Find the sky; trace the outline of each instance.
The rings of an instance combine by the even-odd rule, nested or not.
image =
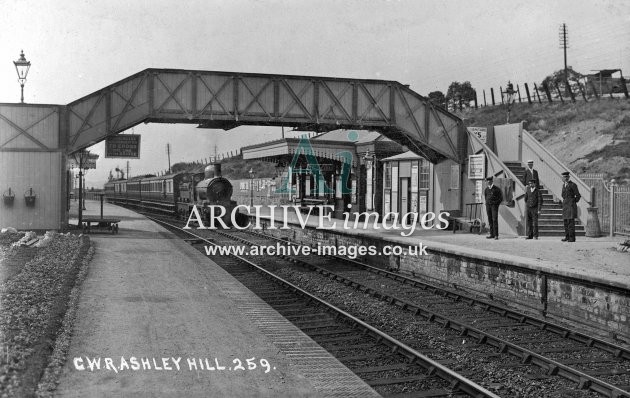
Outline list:
[[[452,81],[469,81],[478,92],[505,85],[508,80],[518,84],[538,82],[554,71],[563,68],[563,55],[558,38],[560,25],[565,22],[569,33],[568,65],[582,74],[598,69],[623,68],[630,77],[630,0],[565,1],[513,0],[456,1],[414,0],[258,0],[0,0],[0,103],[20,102],[20,90],[13,62],[18,59],[21,49],[32,64],[25,87],[25,102],[64,105],[147,68],[165,68],[395,80],[424,95],[436,90],[445,92]],[[131,175],[162,171],[168,168],[166,144],[171,143],[171,162],[199,160],[214,154],[235,151],[244,146],[280,138],[280,129],[265,127],[240,127],[229,131],[198,129],[191,125],[163,124],[143,124],[135,127],[133,133],[142,135],[141,159],[129,161]],[[114,167],[126,168],[126,159],[103,159],[104,147],[101,142],[89,150],[102,156],[86,178],[88,186],[101,186]]]

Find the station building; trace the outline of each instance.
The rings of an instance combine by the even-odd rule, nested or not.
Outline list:
[[[259,159],[276,163],[279,172],[275,183],[269,188],[278,192],[267,196],[272,199],[264,204],[276,204],[295,203],[303,206],[325,204],[334,206],[334,217],[342,218],[344,211],[375,212],[381,216],[387,213],[397,213],[401,216],[409,212],[427,213],[459,208],[460,164],[447,160],[433,164],[423,157],[376,132],[361,130],[335,130],[308,138],[285,138],[242,148],[243,159]],[[307,150],[311,151],[319,167],[310,167]],[[342,187],[346,180],[349,186]],[[343,168],[349,167],[349,172]]]

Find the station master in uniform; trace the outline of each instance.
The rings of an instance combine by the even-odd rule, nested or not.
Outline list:
[[[577,204],[581,197],[576,184],[570,180],[570,172],[563,172],[562,175],[564,183],[562,189],[562,216],[564,224],[565,234],[565,238],[561,241],[571,242],[575,242],[575,219],[578,215],[577,208]]]
[[[503,200],[501,189],[493,184],[493,177],[491,176],[486,178],[488,185],[484,191],[484,195],[486,204],[486,208],[490,233],[486,238],[489,239],[498,239],[498,212],[499,206]]]

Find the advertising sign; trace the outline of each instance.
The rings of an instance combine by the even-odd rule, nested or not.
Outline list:
[[[469,155],[468,179],[485,179],[485,155],[481,154],[479,155]]]
[[[115,135],[106,138],[105,145],[105,158],[129,158],[140,159],[140,135]]]
[[[483,127],[468,127],[468,130],[473,134],[479,138],[484,144],[487,144],[487,128]]]

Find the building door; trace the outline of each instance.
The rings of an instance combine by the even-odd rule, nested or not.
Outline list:
[[[409,178],[400,178],[400,205],[399,210],[401,217],[409,212],[410,197],[409,196]]]

